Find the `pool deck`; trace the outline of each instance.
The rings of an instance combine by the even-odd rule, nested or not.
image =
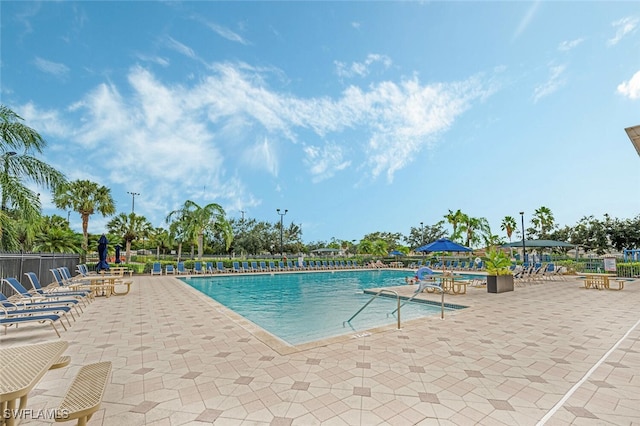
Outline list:
[[[288,347],[172,276],[136,276],[129,295],[96,299],[61,338],[71,343],[65,354],[72,356],[69,367],[48,371],[29,396],[28,410],[56,408],[67,386],[83,364],[112,360],[113,370],[101,408],[88,425],[174,425],[191,424],[242,425],[545,425],[640,425],[640,281],[627,283],[622,291],[585,289],[578,278],[517,286],[514,292],[490,294],[483,288],[469,288],[466,295],[446,296],[444,301],[469,307],[455,312],[403,323],[401,331],[392,326],[296,348]],[[21,326],[0,336],[0,346],[22,345],[58,339],[49,326]],[[20,424],[52,424],[51,420],[25,419]],[[402,294],[412,295],[415,285],[397,288]],[[439,301],[439,295],[423,293],[419,296]]]

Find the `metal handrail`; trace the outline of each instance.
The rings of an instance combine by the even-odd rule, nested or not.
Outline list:
[[[441,319],[444,319],[444,296],[445,292],[442,286],[437,285],[433,284],[427,284],[422,287],[423,290],[427,288],[431,288],[436,290],[440,292],[441,294]],[[390,314],[394,314],[397,310],[398,312],[402,305],[403,306],[407,303],[413,300],[419,293],[416,291],[410,298],[406,300],[395,310]]]
[[[381,294],[385,292],[395,294],[397,301],[397,308],[394,312],[398,311],[397,320],[397,329],[401,329],[401,325],[400,310],[401,307],[400,302],[400,298],[397,292],[393,291],[394,290],[381,289],[374,295],[350,318],[346,321],[343,322],[343,326],[348,323],[353,319],[361,312],[376,298]]]

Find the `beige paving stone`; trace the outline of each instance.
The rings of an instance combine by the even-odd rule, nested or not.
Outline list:
[[[552,282],[517,287],[515,292],[493,296],[478,288],[454,299],[470,307],[446,316],[445,320],[430,318],[405,322],[399,332],[393,326],[374,330],[355,338],[331,339],[320,345],[307,345],[301,350],[266,344],[266,333],[173,277],[138,276],[128,296],[96,299],[62,337],[71,343],[66,354],[73,358],[69,368],[49,371],[32,391],[29,407],[54,407],[77,369],[88,362],[111,360],[115,367],[100,411],[90,424],[207,424],[196,419],[216,418],[216,424],[298,424],[302,425],[437,424],[535,425],[589,371],[638,320],[637,302],[640,298],[640,282],[628,284],[622,292],[580,290],[578,281]],[[547,424],[640,424],[640,330],[635,329],[551,417]],[[53,337],[34,326],[0,335],[0,346],[50,341]],[[356,388],[369,390],[369,396],[353,395]],[[397,288],[412,295],[412,288]]]

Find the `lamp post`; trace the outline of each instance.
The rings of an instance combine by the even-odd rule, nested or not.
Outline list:
[[[422,222],[420,222],[421,230],[421,238],[420,247],[424,245],[424,223]],[[425,255],[425,252],[422,252],[423,256]]]
[[[126,192],[131,195],[132,195],[132,213],[134,213],[135,200],[135,196],[138,195],[140,195],[140,193],[132,192]]]
[[[8,181],[9,173],[8,169],[9,163],[9,158],[17,154],[16,152],[11,151],[9,152],[4,153],[3,158],[4,156],[4,167],[3,174],[4,172],[5,181]],[[6,192],[5,188],[2,188],[2,193],[1,208],[3,211],[7,210],[6,204],[7,200]]]
[[[526,258],[525,238],[524,218],[524,212],[520,212],[521,217],[522,229],[522,239],[523,259],[523,266]]]
[[[286,208],[282,214],[280,209],[277,209],[277,212],[280,216],[280,246],[281,256],[284,256],[283,245],[283,218],[285,214],[289,211]]]

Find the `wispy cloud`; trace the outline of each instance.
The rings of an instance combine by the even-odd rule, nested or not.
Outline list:
[[[335,61],[337,76],[350,78],[355,76],[364,77],[370,73],[371,66],[376,63],[381,63],[384,69],[387,69],[393,64],[390,58],[384,55],[376,54],[369,54],[364,62],[353,62],[349,65],[339,61]]]
[[[617,88],[617,92],[633,100],[640,99],[640,70],[632,76],[630,80],[621,83]]]
[[[54,76],[58,78],[65,78],[69,73],[70,69],[64,64],[51,61],[38,57],[34,58],[34,63],[39,70],[46,73]]]
[[[568,51],[573,49],[582,43],[584,40],[583,38],[579,38],[573,40],[561,42],[558,47],[558,50],[563,51]]]
[[[615,45],[626,36],[634,32],[637,27],[639,22],[639,18],[631,16],[630,17],[626,17],[612,23],[612,25],[616,31],[615,35],[607,41],[607,46],[613,46]]]
[[[304,160],[314,183],[320,182],[334,176],[337,171],[343,170],[350,166],[351,162],[344,159],[343,154],[343,148],[335,144],[328,144],[322,147],[314,146],[307,146],[303,149],[306,156]]]
[[[540,4],[540,0],[535,0],[527,10],[525,14],[519,23],[512,37],[512,41],[516,40],[526,29],[534,17],[537,11]]]
[[[564,65],[560,65],[556,66],[551,66],[549,69],[549,76],[548,80],[544,83],[538,86],[534,90],[533,99],[535,103],[536,102],[543,98],[548,96],[552,94],[562,87],[566,82],[563,76],[566,66]]]
[[[230,41],[246,45],[251,44],[246,40],[239,34],[228,28],[213,22],[211,22],[200,16],[195,16],[193,19],[202,23],[217,34],[222,37]],[[244,26],[244,22],[240,25]]]
[[[197,58],[195,51],[189,47],[182,43],[176,40],[171,37],[166,37],[166,43],[167,47],[183,55],[193,59]]]
[[[141,60],[139,61],[154,63],[163,67],[166,67],[170,65],[170,61],[166,58],[159,56],[153,56],[142,54],[141,55],[140,53],[135,55],[137,59]]]
[[[110,83],[100,84],[71,106],[65,114],[49,114],[41,116],[34,110],[30,113],[32,125],[44,130],[55,129],[67,150],[74,144],[82,147],[87,156],[74,172],[81,174],[90,172],[94,162],[111,171],[109,181],[125,185],[133,179],[140,185],[147,187],[148,213],[161,215],[174,208],[187,197],[219,202],[225,206],[245,207],[260,204],[261,198],[247,189],[235,170],[248,169],[278,177],[280,157],[289,146],[302,146],[304,162],[309,166],[309,176],[313,182],[326,181],[348,167],[356,167],[363,177],[374,179],[383,174],[391,182],[395,173],[413,161],[416,153],[429,147],[441,132],[445,131],[477,100],[491,95],[478,76],[464,81],[423,85],[416,76],[400,82],[384,81],[363,88],[352,85],[336,98],[304,98],[278,92],[266,84],[269,79],[264,70],[252,69],[245,64],[217,63],[207,77],[178,85],[161,81],[149,70],[139,66],[132,67],[128,75],[128,86],[119,87]],[[365,139],[352,140],[348,135],[355,131],[364,131]]]

